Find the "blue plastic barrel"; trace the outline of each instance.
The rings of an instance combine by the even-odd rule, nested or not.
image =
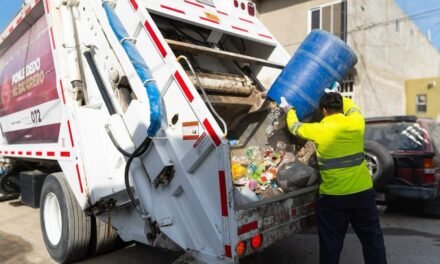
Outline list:
[[[313,30],[306,38],[295,53],[269,90],[266,96],[279,103],[281,97],[285,97],[287,102],[296,108],[298,118],[301,120],[312,115],[315,109],[319,108],[319,99],[324,93],[324,89],[331,87],[335,81],[341,82],[350,69],[356,64],[357,58],[352,49],[338,37],[322,30]]]

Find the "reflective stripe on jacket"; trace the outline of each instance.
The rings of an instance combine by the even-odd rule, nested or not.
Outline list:
[[[328,116],[322,119],[321,123],[303,123],[299,122],[295,110],[290,110],[287,115],[287,125],[291,133],[295,135],[314,142],[316,146],[319,167],[322,180],[320,187],[320,194],[341,195],[350,194],[360,192],[372,188],[373,185],[372,180],[364,159],[364,137],[365,121],[357,105],[351,99],[343,98],[344,113],[334,114]]]

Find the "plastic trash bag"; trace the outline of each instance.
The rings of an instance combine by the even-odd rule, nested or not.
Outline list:
[[[284,192],[288,192],[300,189],[313,184],[317,182],[318,178],[318,172],[313,168],[305,164],[298,162],[288,162],[281,165],[278,169],[276,176],[278,184]]]
[[[259,201],[259,199],[258,197],[253,191],[246,187],[235,187],[233,193],[235,205],[239,206],[241,205],[245,205],[245,204],[257,201]]]

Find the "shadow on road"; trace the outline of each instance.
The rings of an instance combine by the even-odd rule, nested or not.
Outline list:
[[[80,264],[118,264],[122,263],[127,264],[153,263],[170,264],[174,262],[180,255],[180,253],[176,252],[159,249],[140,244],[135,244],[129,247],[104,255],[100,256],[77,263]]]
[[[31,252],[33,248],[31,244],[18,236],[12,235],[6,233],[0,232],[0,263],[11,263],[9,264],[18,263],[28,263],[28,260],[26,260],[26,253]]]

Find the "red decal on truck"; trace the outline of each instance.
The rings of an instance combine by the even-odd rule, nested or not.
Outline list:
[[[23,18],[23,16],[20,16],[18,19],[16,25],[17,23],[17,26],[22,22]]]
[[[220,139],[216,133],[207,118],[203,122],[203,124],[206,129],[208,133],[212,139],[215,145],[218,146],[221,144],[221,140]]]
[[[32,9],[32,7],[28,7],[25,11],[25,15],[28,15]]]
[[[162,56],[163,57],[165,58],[167,54],[167,53],[164,47],[160,41],[157,35],[148,21],[144,21],[146,22],[144,24],[146,28],[148,33],[152,39]]]
[[[54,37],[53,31],[51,27],[50,30],[50,34],[52,42],[53,48],[55,51],[56,47]]]
[[[130,0],[130,2],[135,10],[136,12],[138,8],[138,5],[136,1],[137,0]]]
[[[178,71],[176,71],[174,75],[176,80],[187,98],[190,103],[194,100],[194,97],[189,89],[189,88],[184,81],[182,77]]]
[[[241,28],[236,26],[232,26],[232,28],[240,31],[247,32],[249,31],[246,29]]]
[[[218,10],[217,9],[217,13],[227,16],[228,16],[228,13]]]
[[[269,39],[273,39],[271,36],[259,33],[258,35],[262,37],[268,38]]]
[[[214,20],[204,17],[200,16],[200,19],[206,21],[217,24],[219,24],[219,21]]]
[[[82,184],[81,177],[78,164],[76,164],[76,170],[79,183],[79,185],[81,193],[83,193],[83,188]]]
[[[248,223],[238,228],[238,235],[242,235],[243,234],[251,231],[254,230],[258,229],[258,221],[255,221]]]
[[[63,84],[61,78],[59,82],[60,84],[60,88],[62,96],[63,103],[66,104],[65,96],[64,93],[64,89]]]
[[[181,14],[185,14],[186,13],[182,10],[178,9],[168,6],[164,5],[160,5],[161,7],[161,8],[176,12]]]
[[[229,258],[232,258],[232,254],[231,247],[230,245],[225,245],[225,256]]]
[[[48,0],[45,1],[46,12],[48,15],[49,11],[49,7]]]
[[[187,0],[184,0],[185,3],[192,5],[197,7],[204,8],[204,6],[200,4]]]
[[[74,147],[74,142],[71,129],[70,121],[69,120],[67,121],[68,129],[69,134],[72,147]]]
[[[219,171],[219,182],[220,190],[221,206],[222,216],[226,217],[228,216],[228,212],[227,197],[225,171]]]
[[[63,157],[70,157],[70,152],[66,151],[62,151],[61,153],[60,151],[60,156]]]
[[[250,20],[243,18],[240,17],[239,19],[242,21],[253,24],[254,22]]]

